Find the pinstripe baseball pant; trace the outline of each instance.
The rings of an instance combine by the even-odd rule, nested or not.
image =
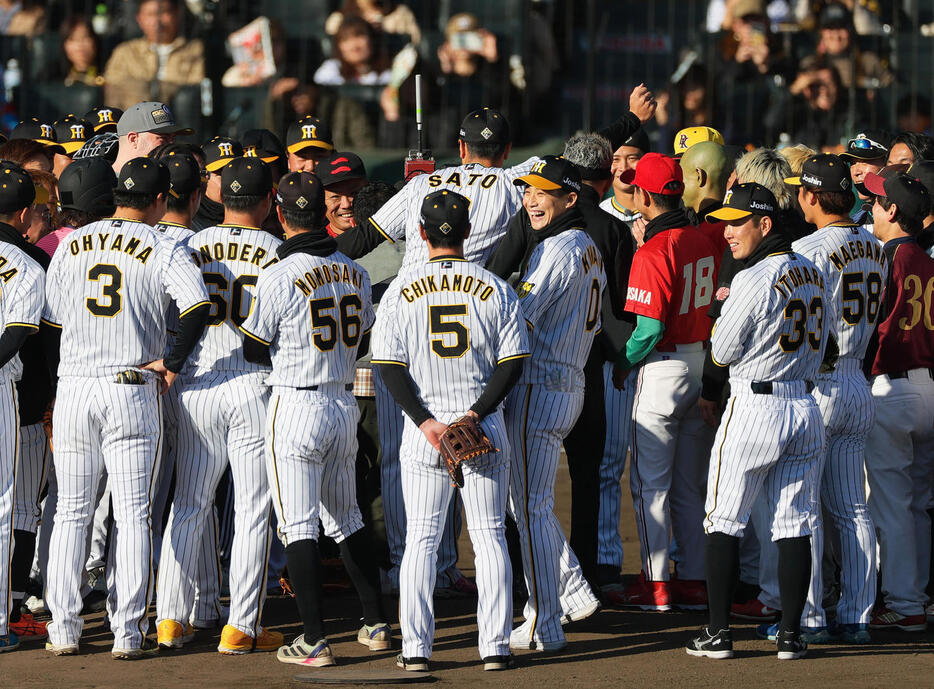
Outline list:
[[[14,508],[15,479],[20,448],[20,431],[17,392],[15,382],[5,381],[0,388],[0,636],[5,636],[8,632],[8,620],[10,600],[10,570],[13,544]]]

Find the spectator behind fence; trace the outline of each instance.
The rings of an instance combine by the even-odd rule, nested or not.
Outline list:
[[[125,109],[140,101],[153,100],[170,102],[182,86],[199,84],[205,75],[204,52],[203,45],[199,39],[189,40],[181,34],[181,27],[183,10],[181,0],[143,0],[135,17],[144,37],[126,41],[116,47],[107,63],[104,76],[106,81],[105,100],[109,105]]]
[[[927,135],[931,135],[932,115],[931,101],[928,96],[917,93],[909,93],[899,99],[896,107],[897,117],[896,124],[898,130],[905,131],[919,132]]]
[[[841,4],[852,13],[856,32],[860,35],[881,34],[883,29],[882,5],[888,5],[890,9],[894,3],[883,0],[793,0],[794,7],[794,17],[801,29],[810,30],[815,29],[824,7],[830,4]],[[792,0],[787,0],[791,4]]]
[[[771,32],[768,19],[765,13],[765,3],[761,0],[737,0],[733,5],[731,24],[720,40],[719,53],[721,65],[717,72],[718,81],[759,82],[766,77],[774,75],[783,75],[787,70],[786,62],[779,43]]]
[[[816,54],[803,59],[799,68],[802,72],[810,71],[823,60],[830,64],[837,70],[843,88],[875,89],[891,85],[893,78],[891,72],[885,67],[877,54],[859,50],[853,39],[853,15],[842,3],[832,3],[825,6],[820,15],[819,22],[819,42],[816,48]]]
[[[40,33],[45,29],[46,19],[44,4],[41,0],[0,0],[0,33],[11,36],[34,36]]]
[[[93,29],[90,19],[86,15],[74,14],[65,18],[59,30],[61,45],[59,59],[50,63],[40,76],[43,81],[63,83],[67,86],[82,84],[90,86],[103,86],[104,80],[101,68],[100,41]]]
[[[812,63],[808,69],[800,72],[788,90],[792,96],[792,120],[786,131],[789,131],[792,140],[802,142],[818,150],[835,147],[841,144],[845,133],[844,115],[847,106],[841,95],[842,86],[839,75],[834,66],[823,58]]]
[[[325,22],[325,30],[328,35],[334,36],[345,19],[352,17],[359,17],[365,20],[376,30],[386,34],[399,34],[408,35],[412,43],[417,45],[421,38],[421,31],[415,16],[410,8],[404,4],[395,2],[391,0],[344,0],[340,10],[331,13]]]
[[[342,22],[333,39],[333,57],[324,61],[315,73],[314,80],[317,84],[334,86],[346,84],[377,85],[386,85],[390,78],[390,63],[378,40],[376,32],[368,22],[360,17],[350,16]]]
[[[707,9],[705,26],[708,33],[717,33],[722,30],[730,30],[737,5],[742,5],[741,0],[710,0]],[[792,19],[788,0],[771,0],[767,5],[766,10],[770,23],[774,27],[781,23],[787,22]]]
[[[656,121],[659,126],[658,140],[666,143],[672,140],[674,134],[684,128],[705,126],[713,120],[712,104],[707,92],[708,72],[705,66],[695,62],[668,91],[659,93],[657,100]]]

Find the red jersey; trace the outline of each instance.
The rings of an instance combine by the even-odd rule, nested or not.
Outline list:
[[[905,371],[918,368],[934,368],[934,288],[934,262],[914,240],[905,240],[897,244],[890,259],[889,274],[882,300],[881,320],[878,326],[878,346],[871,370],[872,375]]]
[[[635,252],[630,272],[625,309],[630,312],[664,322],[665,330],[657,348],[709,340],[712,322],[707,313],[716,289],[718,270],[722,254],[704,233],[692,226],[661,231]]]
[[[711,240],[721,257],[727,248],[728,244],[723,233],[727,222],[708,222],[706,221],[701,223],[696,227]]]

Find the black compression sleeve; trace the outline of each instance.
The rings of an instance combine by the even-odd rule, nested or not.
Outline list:
[[[720,403],[724,387],[727,383],[729,376],[729,367],[723,367],[719,366],[713,362],[710,349],[706,352],[702,378],[702,385],[701,398]]]
[[[393,364],[374,364],[378,369],[384,383],[396,401],[405,413],[412,419],[416,426],[420,426],[423,422],[433,417],[418,397],[414,381],[405,366]]]
[[[519,270],[529,239],[526,235],[522,222],[521,215],[524,211],[520,209],[507,226],[507,230],[497,247],[486,264],[486,269],[503,279],[508,280],[511,275]]]
[[[211,308],[210,304],[205,303],[195,307],[180,317],[176,340],[170,352],[164,357],[163,364],[170,371],[174,373],[180,372],[185,362],[202,336],[207,323]]]
[[[337,246],[339,251],[352,259],[357,259],[369,253],[387,238],[372,224],[368,222],[341,234],[336,238]]]
[[[642,126],[642,124],[638,117],[628,110],[622,116],[598,133],[609,140],[611,144],[611,150],[615,151],[618,148]]]
[[[60,360],[61,328],[52,326],[42,323],[40,326],[40,340],[45,351],[46,359],[53,387],[53,398],[54,396],[54,389],[57,384],[57,373]]]
[[[23,346],[28,336],[36,332],[35,328],[17,325],[10,325],[5,328],[0,338],[0,369],[12,359]]]
[[[520,358],[505,361],[498,364],[491,375],[486,386],[477,401],[471,408],[481,419],[499,406],[520,378],[525,360]]]
[[[244,357],[247,362],[264,365],[271,365],[270,351],[268,346],[249,336],[244,337],[243,351]]]

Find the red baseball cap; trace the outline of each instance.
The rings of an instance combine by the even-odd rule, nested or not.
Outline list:
[[[648,192],[663,195],[680,195],[684,192],[683,173],[678,161],[673,158],[660,153],[646,153],[638,162],[636,168],[624,171],[620,176],[620,181],[626,184],[632,184]]]

